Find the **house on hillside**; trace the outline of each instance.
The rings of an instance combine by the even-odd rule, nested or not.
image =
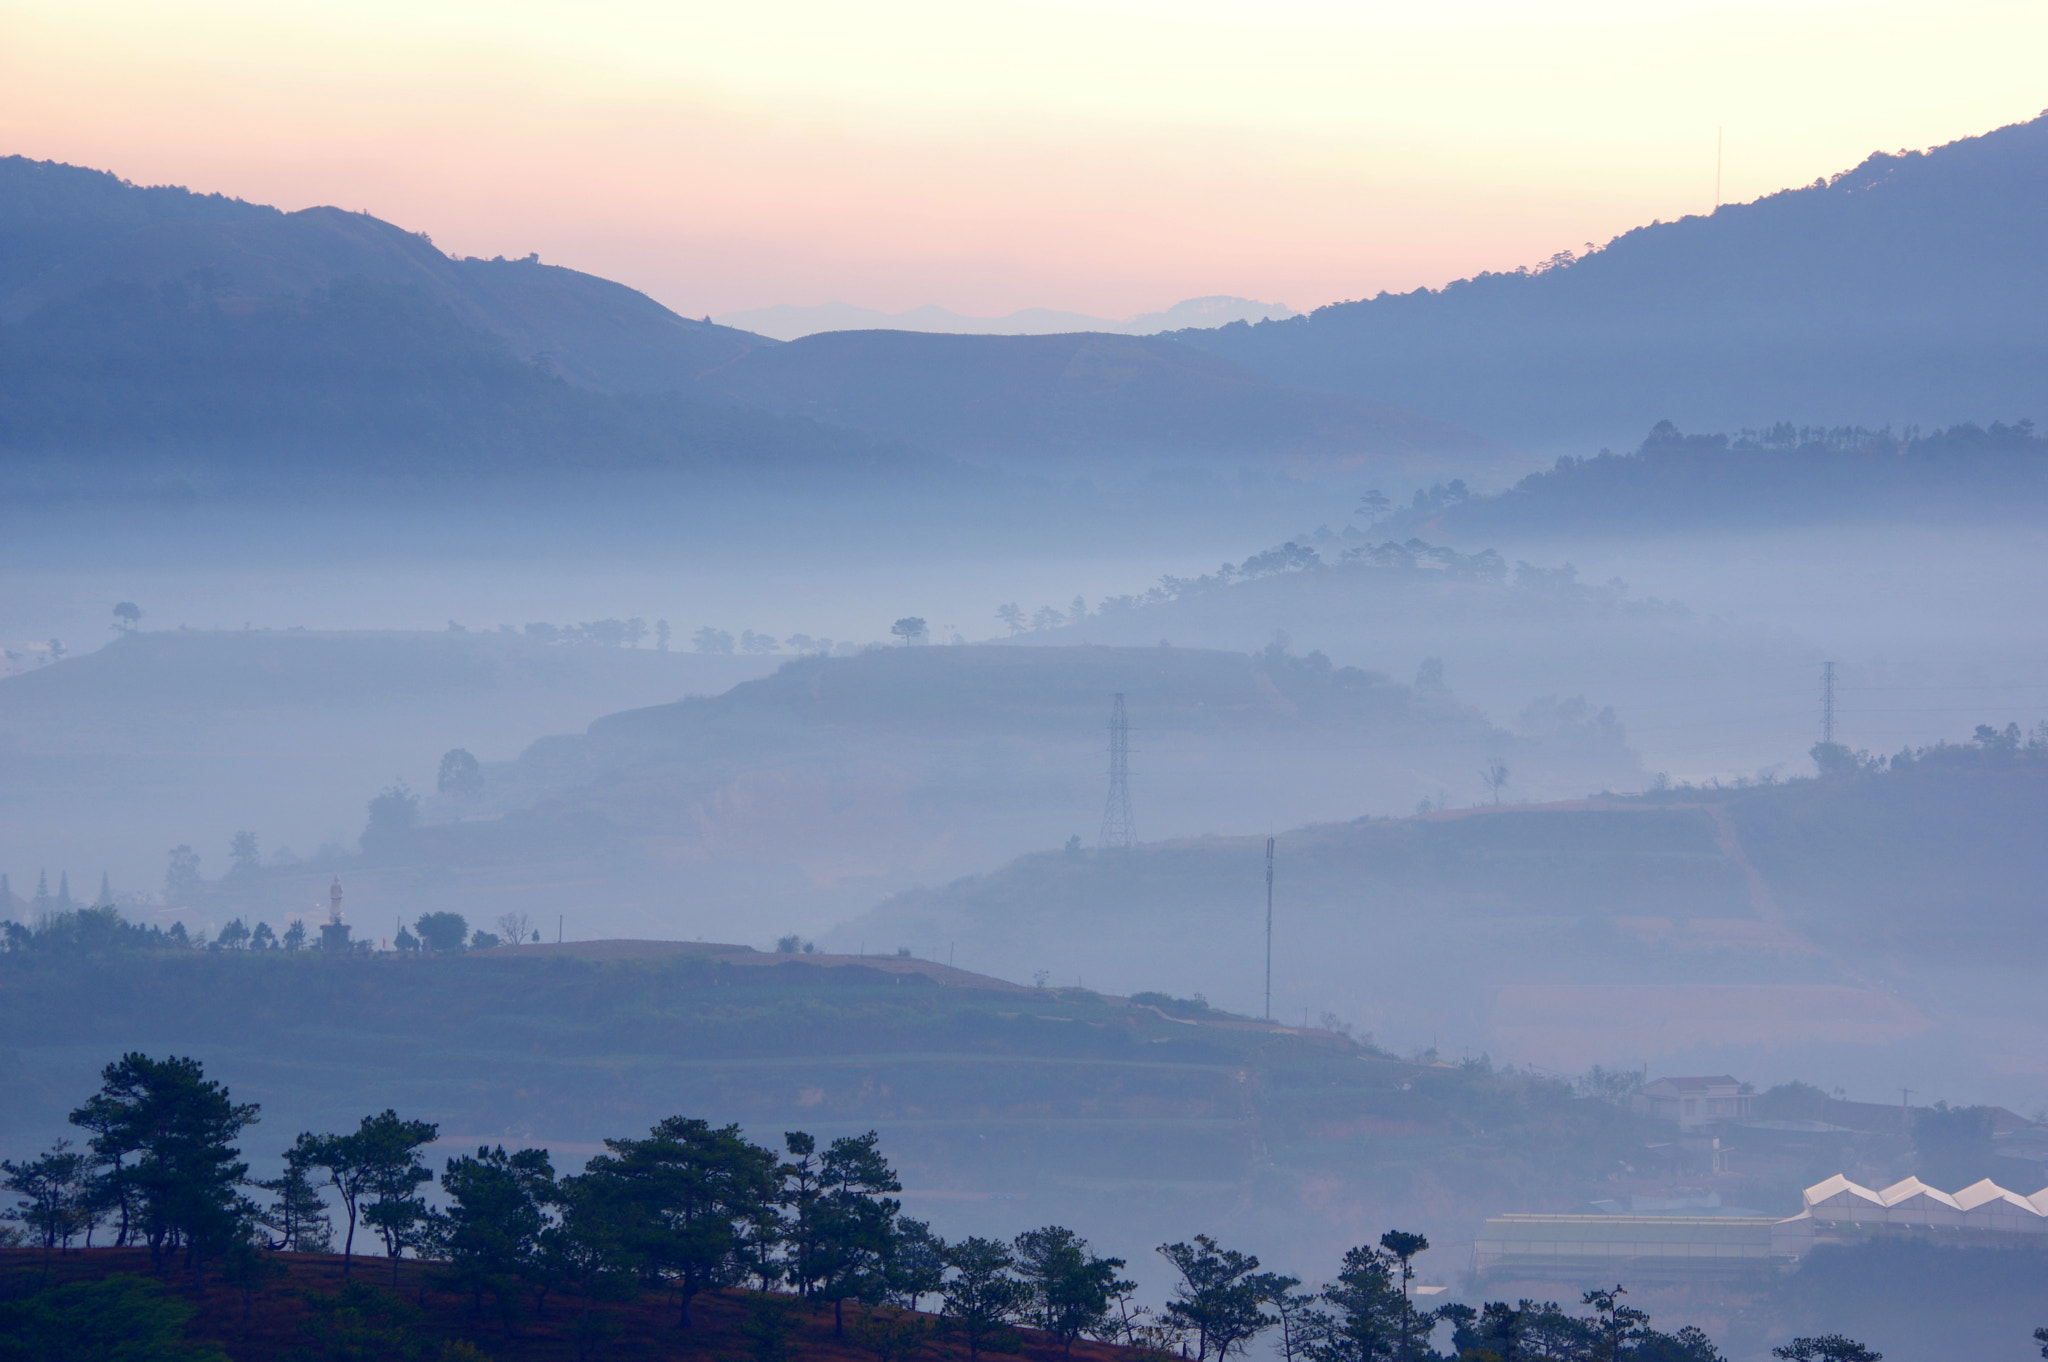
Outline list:
[[[1675,1123],[1681,1131],[1691,1131],[1722,1122],[1749,1119],[1753,1114],[1754,1097],[1750,1087],[1727,1075],[1715,1076],[1662,1078],[1648,1084],[1633,1096],[1631,1105],[1636,1114]]]

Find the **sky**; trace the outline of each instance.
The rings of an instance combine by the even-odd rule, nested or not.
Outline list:
[[[1119,317],[1214,293],[1306,307],[1521,265],[1713,206],[1719,140],[1723,200],[1741,201],[1847,168],[1873,150],[1927,147],[2035,116],[2048,104],[2048,6],[1971,0],[1913,3],[1414,0],[1096,0],[751,0],[747,4],[403,0],[0,0],[0,151],[109,169],[139,183],[176,183],[291,209],[333,203],[427,232],[450,254],[525,255],[619,279],[692,316],[779,303],[845,302],[894,311],[930,303],[981,316],[1037,305]]]

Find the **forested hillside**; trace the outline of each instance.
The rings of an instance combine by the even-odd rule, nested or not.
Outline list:
[[[2048,442],[2024,419],[2012,425],[1967,423],[1935,431],[1797,428],[1789,423],[1735,434],[1687,434],[1661,421],[1632,452],[1560,458],[1555,465],[1493,495],[1430,497],[1418,493],[1410,507],[1396,509],[1385,530],[1421,530],[1475,543],[1498,537],[1596,536],[1617,541],[1680,533],[1737,533],[1839,524],[1984,522],[2031,516],[2048,493]]]
[[[682,474],[694,491],[871,491],[915,476],[936,493],[956,482],[945,461],[872,437],[681,396],[697,374],[774,341],[678,316],[619,284],[525,260],[454,260],[422,236],[363,215],[323,207],[295,213],[172,187],[140,188],[98,171],[16,157],[0,160],[0,440],[10,492],[19,495],[232,495],[255,490],[355,490],[396,481],[416,485],[512,474],[572,480],[624,473]]]
[[[812,422],[658,395],[606,395],[577,387],[521,358],[418,289],[346,278],[305,296],[230,307],[200,282],[110,283],[46,303],[14,325],[0,326],[0,445],[10,453],[7,475],[17,493],[144,489],[174,480],[188,490],[357,486],[365,478],[434,482],[506,474],[584,476],[622,472],[688,473],[705,483],[765,491],[784,485],[865,489],[918,474],[942,488],[948,480],[946,461]]]
[[[138,187],[103,171],[13,156],[0,159],[0,322],[17,322],[47,303],[97,292],[112,284],[198,288],[232,307],[303,298],[350,279],[418,292],[448,310],[463,325],[496,337],[513,357],[536,362],[580,385],[606,390],[665,391],[684,386],[699,372],[775,341],[746,332],[682,317],[624,285],[529,259],[449,258],[426,237],[364,214],[320,206],[293,213],[173,186]]]
[[[1822,426],[1936,425],[2038,416],[2048,395],[2048,340],[2038,322],[2048,295],[2048,258],[2041,224],[2048,219],[2048,118],[1922,151],[1881,152],[1828,179],[1678,221],[1638,227],[1581,256],[1578,242],[1539,267],[1323,307],[1304,317],[1175,335],[1281,382],[1324,387],[1411,409],[1538,452],[1574,454],[1624,440],[1666,418],[1687,429],[1732,429],[1780,418]]]

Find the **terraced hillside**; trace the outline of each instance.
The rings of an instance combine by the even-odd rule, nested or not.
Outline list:
[[[1824,1076],[1875,1097],[1910,1083],[1926,1096],[2034,1109],[2048,1092],[2031,966],[2043,943],[2036,887],[2048,869],[2035,827],[2048,812],[2048,760],[1956,748],[1884,774],[1561,804],[1493,807],[1301,828],[1278,836],[1275,1002],[1283,1017],[1331,1010],[1399,1048],[1426,1044],[1574,1073],[1596,1064],[1674,1072],[1734,1071],[1760,1083]],[[923,951],[941,941],[1018,973],[1039,969],[1121,990],[1175,978],[1241,1010],[1258,1006],[1262,985],[1264,837],[1189,838],[1136,849],[1027,856],[993,874],[896,897],[830,938],[904,941]]]

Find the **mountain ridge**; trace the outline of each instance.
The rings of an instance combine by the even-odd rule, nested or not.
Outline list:
[[[0,441],[21,450],[285,443],[359,447],[369,459],[429,449],[508,450],[527,461],[646,461],[638,446],[676,443],[652,425],[734,425],[734,417],[647,405],[649,399],[815,418],[954,458],[1012,462],[1033,473],[1128,478],[1132,458],[1260,464],[1283,477],[1370,468],[1383,479],[1433,476],[1445,457],[1479,485],[1505,484],[1534,466],[1513,451],[1447,425],[1360,399],[1275,383],[1180,343],[1084,332],[1048,337],[957,336],[867,330],[810,337],[779,362],[780,341],[686,317],[623,285],[538,261],[447,257],[426,237],[365,214],[324,206],[293,212],[173,187],[140,188],[106,172],[18,157],[0,159],[0,349],[12,349],[19,392],[0,391]],[[771,445],[807,440],[792,429],[754,432]],[[542,391],[536,375],[564,381],[564,391]],[[640,403],[591,403],[600,394]]]
[[[1667,418],[1684,428],[1735,428],[1784,418],[1824,425],[1943,424],[2032,414],[2047,401],[2048,330],[2038,321],[2048,297],[2048,116],[1926,150],[1875,154],[1842,173],[1756,200],[1626,231],[1583,258],[1564,253],[1538,269],[1482,274],[1437,288],[1333,304],[1296,319],[1173,334],[1275,380],[1323,387],[1405,407],[1521,446],[1578,453],[1623,440]]]
[[[168,186],[140,188],[106,172],[16,156],[0,159],[0,321],[19,322],[40,306],[119,282],[195,285],[228,306],[302,296],[352,278],[419,290],[466,324],[502,340],[509,352],[583,386],[603,391],[660,391],[682,387],[698,372],[777,341],[684,317],[622,284],[527,257],[521,260],[458,258],[443,254],[428,237],[362,213],[322,205],[293,212]]]

